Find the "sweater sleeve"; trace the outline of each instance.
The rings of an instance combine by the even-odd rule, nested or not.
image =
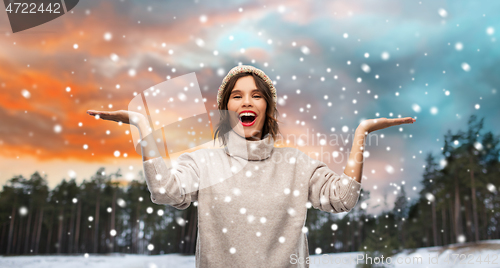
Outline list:
[[[343,173],[339,175],[335,172],[329,169],[325,163],[317,160],[312,160],[313,166],[313,171],[309,181],[309,195],[308,200],[314,208],[324,211],[334,213],[348,212],[357,204],[360,193],[361,184],[352,178]]]
[[[198,195],[198,189],[200,173],[192,154],[190,153],[184,153],[179,156],[172,168],[168,168],[162,157],[154,158],[143,162],[145,176],[148,188],[151,194],[151,199],[154,204],[166,204],[181,210],[188,208],[191,202],[197,201]]]

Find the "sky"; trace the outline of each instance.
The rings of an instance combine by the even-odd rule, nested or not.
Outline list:
[[[367,143],[362,186],[371,192],[368,211],[381,211],[385,193],[389,204],[395,200],[398,186],[404,185],[410,197],[416,197],[420,189],[425,155],[432,152],[439,158],[446,131],[466,130],[468,118],[473,114],[485,119],[485,129],[498,134],[499,102],[500,47],[497,40],[500,30],[500,1],[475,1],[345,1],[184,1],[107,0],[103,1],[81,1],[70,13],[37,27],[13,34],[6,13],[0,10],[0,185],[17,175],[28,177],[36,171],[46,174],[51,189],[64,179],[74,178],[79,182],[89,178],[101,166],[111,173],[121,168],[125,182],[134,179],[142,168],[142,157],[135,152],[130,126],[96,119],[86,114],[87,110],[126,110],[136,94],[165,81],[195,72],[206,110],[215,109],[217,91],[224,77],[231,68],[241,64],[252,65],[264,71],[273,81],[277,90],[282,135],[307,135],[311,141],[318,133],[328,136],[325,146],[314,143],[280,145],[295,146],[312,157],[316,154],[350,151],[353,132],[363,119],[410,117],[418,119],[414,124],[388,128],[374,132],[378,138]],[[346,161],[332,161],[326,164],[338,174],[342,174]],[[338,144],[331,144],[331,137],[340,138]]]

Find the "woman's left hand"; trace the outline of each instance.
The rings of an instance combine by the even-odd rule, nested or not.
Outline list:
[[[364,120],[357,128],[363,131],[363,133],[368,132],[368,133],[393,126],[404,124],[412,124],[417,120],[411,117],[406,117],[404,118],[396,118],[394,119],[380,118]]]

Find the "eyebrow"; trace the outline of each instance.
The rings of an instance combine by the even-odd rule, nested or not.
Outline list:
[[[231,95],[237,93],[241,93],[241,90],[235,89],[237,90],[233,90],[231,93]],[[254,91],[261,92],[257,89],[253,89],[251,93],[256,92]]]

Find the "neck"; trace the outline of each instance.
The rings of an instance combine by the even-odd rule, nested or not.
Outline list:
[[[261,134],[258,135],[260,136],[254,137],[256,136],[245,137],[246,140],[252,141],[256,141],[261,140]]]
[[[262,131],[261,131],[257,134],[259,135],[252,135],[248,137],[245,137],[246,140],[251,141],[257,141],[262,140]],[[243,138],[241,135],[236,132],[235,133],[239,134],[237,135]]]
[[[248,160],[264,160],[269,158],[274,148],[274,140],[269,133],[263,139],[257,140],[251,140],[243,137],[233,130],[231,130],[226,134],[227,140],[227,144],[224,148],[227,154],[231,156],[238,157]]]

